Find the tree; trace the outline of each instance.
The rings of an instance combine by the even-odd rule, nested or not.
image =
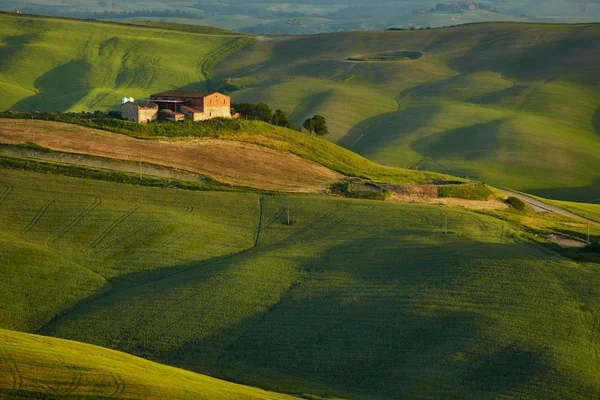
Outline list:
[[[294,125],[293,124],[289,119],[288,114],[284,111],[278,109],[274,112],[271,120],[271,124],[278,126],[286,127],[287,128],[294,129]]]
[[[272,110],[266,103],[262,102],[255,105],[255,107],[256,117],[261,120],[267,122],[271,121],[273,115],[273,111]]]
[[[312,118],[314,122],[314,130],[316,134],[316,135],[321,136],[327,135],[329,133],[325,118],[320,115],[316,115]]]
[[[313,118],[308,118],[303,124],[303,126],[311,135],[314,130],[315,128],[315,122]]]

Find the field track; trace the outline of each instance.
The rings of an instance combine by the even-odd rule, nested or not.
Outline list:
[[[33,121],[36,144],[53,150],[141,162],[147,162],[207,175],[224,183],[271,190],[279,190],[295,192],[318,192],[343,176],[325,167],[291,154],[248,143],[210,139],[171,142],[137,139],[123,135],[66,124],[43,121]],[[2,120],[0,126],[0,143],[13,144],[24,144],[32,140],[27,128],[31,126],[31,121],[13,120]]]
[[[516,197],[520,199],[529,205],[537,212],[551,212],[566,216],[567,217],[589,222],[600,226],[600,221],[584,217],[559,207],[547,203],[532,197],[519,193],[504,189],[498,189],[507,195]]]

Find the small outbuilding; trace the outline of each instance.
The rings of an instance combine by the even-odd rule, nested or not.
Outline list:
[[[128,100],[121,105],[121,113],[122,117],[128,120],[139,123],[146,123],[157,120],[158,109],[158,105],[151,102],[145,102],[138,104],[134,103],[130,97]]]

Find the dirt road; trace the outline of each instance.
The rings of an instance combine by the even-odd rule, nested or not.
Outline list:
[[[509,196],[512,196],[520,199],[526,203],[536,212],[550,212],[563,215],[572,218],[584,221],[588,221],[592,224],[600,225],[600,221],[596,221],[573,213],[564,209],[544,202],[529,196],[508,190],[498,188],[500,191]]]

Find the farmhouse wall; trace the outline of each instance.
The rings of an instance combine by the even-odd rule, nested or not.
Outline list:
[[[154,121],[157,119],[158,107],[138,107],[138,121],[136,122],[143,122],[141,123]]]
[[[138,106],[135,104],[131,102],[127,102],[121,105],[121,113],[122,117],[130,121],[137,122],[138,122]]]
[[[153,121],[157,119],[158,107],[156,106],[140,106],[131,102],[127,102],[121,105],[121,116],[126,119],[135,122],[139,122],[143,123]]]

